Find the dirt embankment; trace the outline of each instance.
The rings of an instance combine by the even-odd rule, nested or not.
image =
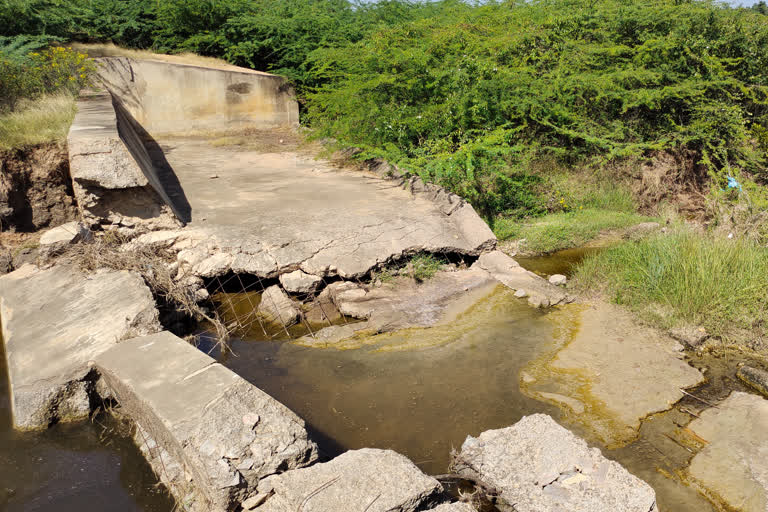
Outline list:
[[[74,219],[76,215],[76,207],[74,202],[66,147],[62,144],[50,143],[22,149],[0,152],[0,231],[31,232],[47,227],[55,226]]]

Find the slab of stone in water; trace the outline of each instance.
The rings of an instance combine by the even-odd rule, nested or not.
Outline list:
[[[46,427],[55,420],[62,421],[87,417],[90,409],[86,376],[90,370],[88,361],[124,339],[159,331],[158,313],[151,293],[139,275],[125,271],[97,271],[86,276],[71,266],[58,266],[45,270],[28,265],[0,278],[0,317],[9,370],[14,426],[20,429],[37,429]]]
[[[589,448],[587,444],[543,413],[525,417],[511,427],[486,431],[476,437],[467,437],[453,467],[461,475],[481,480],[500,493],[498,507],[504,512],[563,512],[568,511],[591,512],[657,512],[654,490],[646,483],[632,475],[616,462],[608,460],[595,448]]]
[[[148,433],[147,445],[155,443],[167,454],[155,469],[177,498],[182,499],[188,494],[195,497],[195,511],[233,510],[260,479],[278,472],[303,466],[317,459],[317,448],[308,438],[303,421],[285,406],[183,340],[167,332],[163,332],[122,342],[95,358],[95,364],[124,411]]]
[[[702,450],[694,457],[688,471],[692,481],[705,493],[735,510],[746,512],[766,512],[768,508],[768,401],[754,394],[733,391],[727,399],[712,408],[703,411],[698,418],[689,424],[688,430],[695,435],[695,440],[706,443]]]
[[[299,510],[306,512],[322,512],[356,510],[371,512],[385,512],[389,511],[410,512],[421,510],[443,490],[438,481],[424,474],[407,458],[393,451],[368,448],[347,452],[328,462],[270,477],[259,483],[258,494],[268,496],[264,504],[257,510],[265,512],[292,512]]]
[[[572,305],[550,315],[550,319],[561,328],[564,346],[554,354],[531,364],[525,369],[522,387],[530,396],[554,403],[562,408],[570,420],[583,425],[608,446],[619,446],[634,439],[642,419],[650,414],[668,409],[684,395],[682,390],[703,382],[704,378],[700,372],[686,363],[679,343],[653,329],[639,325],[630,314],[606,302],[589,305]]]

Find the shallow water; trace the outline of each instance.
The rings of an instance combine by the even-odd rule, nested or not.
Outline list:
[[[515,260],[523,267],[541,276],[548,276],[556,274],[561,274],[570,277],[574,272],[576,265],[586,257],[596,253],[605,248],[596,246],[594,247],[582,247],[562,250],[549,254],[529,257],[515,256]]]
[[[99,418],[93,422],[81,422],[65,425],[57,425],[40,433],[20,433],[12,429],[7,371],[0,338],[0,510],[10,512],[30,512],[55,510],[59,512],[109,511],[128,512],[171,512],[173,503],[161,488],[156,487],[157,480],[138,450],[130,439],[118,433],[115,421],[109,417]]]
[[[406,455],[429,474],[447,473],[451,449],[459,449],[467,435],[476,436],[484,430],[509,426],[525,415],[540,412],[549,414],[580,435],[590,439],[590,433],[580,428],[573,418],[563,418],[556,406],[527,397],[520,389],[520,371],[531,361],[547,356],[564,343],[561,329],[550,320],[547,313],[529,307],[524,300],[515,299],[509,289],[500,288],[450,325],[429,329],[413,329],[366,339],[353,350],[306,348],[290,342],[232,340],[233,354],[221,358],[223,363],[292,409],[305,419],[324,456],[332,457],[345,450],[366,447],[390,448]],[[645,427],[640,439],[620,450],[607,450],[591,439],[607,456],[620,462],[655,488],[661,511],[711,512],[709,503],[676,480],[665,477],[657,468],[672,474],[687,462],[688,452],[674,454],[665,447],[658,448],[658,439],[675,427],[674,411]]]

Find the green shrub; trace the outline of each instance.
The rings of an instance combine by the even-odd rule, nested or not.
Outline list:
[[[24,57],[18,57],[18,51],[11,52],[0,47],[0,90],[4,91],[0,99],[0,111],[11,111],[22,98],[32,99],[47,94],[66,92],[73,94],[91,83],[91,77],[95,69],[95,64],[84,54],[66,47],[52,46],[45,49],[29,53]]]

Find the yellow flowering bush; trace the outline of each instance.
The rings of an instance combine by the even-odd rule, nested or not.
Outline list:
[[[44,50],[31,53],[24,60],[14,60],[0,55],[0,110],[12,110],[20,98],[30,98],[63,90],[75,93],[82,88],[91,85],[91,78],[95,69],[95,64],[88,56],[69,47],[52,46]]]

